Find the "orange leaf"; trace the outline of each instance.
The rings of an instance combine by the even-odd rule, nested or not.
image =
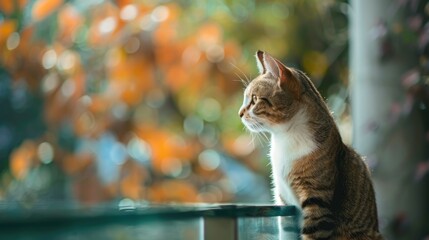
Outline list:
[[[225,58],[238,58],[240,54],[241,51],[239,46],[236,42],[232,41],[228,41],[230,42],[226,42],[224,46],[224,52]]]
[[[218,24],[212,23],[207,23],[200,28],[198,35],[198,41],[201,46],[201,47],[206,48],[219,43],[223,36],[222,30],[220,28]]]
[[[10,34],[16,31],[17,25],[15,21],[13,20],[5,20],[4,22],[0,23],[0,45],[4,45],[2,43],[6,41]]]
[[[91,102],[89,106],[89,110],[97,114],[105,112],[110,108],[111,104],[108,98],[100,95],[92,95],[91,98]]]
[[[197,196],[198,192],[196,188],[190,182],[179,180],[171,180],[169,181],[165,181],[152,187],[149,191],[149,200],[155,202],[197,202],[198,200]]]
[[[25,141],[19,148],[12,152],[10,160],[10,169],[13,176],[18,179],[22,179],[25,178],[30,168],[33,164],[33,160],[35,157],[36,151],[36,147],[34,143],[30,141]]]
[[[183,67],[179,66],[173,66],[167,69],[166,74],[166,80],[167,84],[172,91],[176,93],[184,87],[189,87],[189,79],[190,81],[189,74],[189,69],[187,72]]]
[[[46,17],[60,6],[63,2],[63,0],[38,0],[34,5],[32,11],[32,15],[34,20],[38,21],[41,20]]]
[[[71,155],[64,158],[61,165],[62,165],[63,170],[67,173],[72,175],[80,172],[89,166],[92,162],[93,156],[89,154],[81,154],[79,155]]]
[[[109,92],[105,93],[111,96],[118,96],[126,103],[130,105],[134,105],[140,102],[145,93],[152,88],[153,84],[153,75],[151,65],[147,60],[136,58],[131,57],[123,59],[117,64],[109,69],[109,77],[110,81]]]
[[[149,144],[151,148],[152,158],[152,164],[154,169],[159,172],[164,174],[168,174],[172,170],[180,165],[184,161],[186,161],[195,156],[196,152],[200,151],[199,147],[183,140],[179,138],[173,134],[162,130],[154,126],[145,125],[140,127],[136,130],[136,134]]]
[[[12,14],[15,9],[15,3],[17,0],[4,0],[0,1],[0,11],[8,15]],[[26,4],[27,4],[28,0],[18,0],[18,2],[18,6],[21,11]]]
[[[1,1],[0,2],[0,12],[2,12],[8,15],[12,14],[15,9],[15,4],[16,0],[3,0]],[[21,9],[27,4],[27,0],[19,0],[18,3],[19,9]]]
[[[76,9],[72,5],[68,4],[60,10],[58,17],[58,21],[60,34],[59,34],[61,38],[69,42],[71,42],[77,31],[83,22],[83,18],[82,17]]]
[[[132,0],[116,0],[116,4],[121,8],[127,5],[134,3],[134,1]]]
[[[120,188],[123,196],[126,197],[133,199],[140,199],[144,197],[143,186],[143,181],[144,179],[142,175],[141,176],[138,172],[134,172],[124,177],[120,184]]]
[[[14,1],[12,0],[2,0],[4,1],[0,1],[0,10],[5,13],[9,15],[10,13],[11,15],[14,10]]]
[[[172,24],[168,23],[163,23],[165,24],[160,24],[159,26],[154,33],[154,42],[159,46],[164,46],[173,43],[176,38],[177,32],[177,27]]]

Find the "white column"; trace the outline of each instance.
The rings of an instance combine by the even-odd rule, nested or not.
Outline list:
[[[388,42],[382,26],[383,21],[390,27],[394,21],[404,25],[407,21],[401,18],[400,14],[394,14],[396,1],[384,0],[352,0],[350,19],[350,42],[351,87],[353,128],[353,145],[360,154],[367,157],[367,161],[373,167],[373,179],[375,186],[382,231],[387,239],[418,239],[418,234],[425,226],[425,215],[428,215],[427,202],[425,198],[427,186],[423,183],[415,181],[416,164],[423,159],[423,132],[421,119],[416,111],[406,114],[397,121],[392,116],[392,106],[400,106],[405,102],[406,92],[401,81],[404,74],[414,66],[417,66],[418,56],[412,49],[403,48],[393,38],[390,45],[394,51],[382,61],[382,42]],[[400,221],[401,213],[408,224],[408,231],[403,235],[394,233],[393,221]]]

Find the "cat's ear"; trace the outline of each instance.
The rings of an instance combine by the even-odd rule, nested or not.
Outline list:
[[[299,95],[300,91],[300,85],[297,79],[294,75],[291,69],[282,64],[280,61],[274,58],[267,53],[259,50],[256,54],[258,67],[260,74],[271,73],[278,81],[278,85],[283,89],[287,89],[290,91]]]
[[[270,73],[277,79],[282,80],[280,81],[287,80],[291,75],[292,77],[292,73],[290,69],[285,66],[278,60],[274,58],[269,54],[262,51],[258,50],[256,54],[257,59],[257,63],[260,74]]]
[[[260,50],[258,50],[256,54],[257,62],[257,64],[259,71],[260,74],[264,74],[268,72],[272,74],[274,77],[279,78],[280,76],[279,68],[278,67],[276,62],[274,58],[269,55],[269,54],[264,52]]]

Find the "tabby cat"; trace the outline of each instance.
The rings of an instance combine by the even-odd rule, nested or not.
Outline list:
[[[270,154],[274,189],[273,190],[276,204],[298,205],[302,212],[302,239],[383,239],[378,229],[377,212],[373,187],[368,169],[361,157],[352,149],[344,144],[334,121],[323,99],[310,80],[302,71],[284,66],[280,61],[259,50],[256,55],[260,75],[249,83],[244,92],[244,100],[238,114],[246,127],[253,132],[268,132],[271,136],[271,145]]]

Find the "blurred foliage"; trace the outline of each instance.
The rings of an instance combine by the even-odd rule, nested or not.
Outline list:
[[[237,114],[242,98],[242,85],[238,79],[251,78],[244,73],[257,74],[253,54],[258,49],[266,50],[289,65],[300,68],[308,73],[319,87],[340,122],[344,123],[345,138],[349,139],[349,118],[347,112],[347,3],[330,0],[251,1],[237,0],[198,1],[92,0],[15,0],[0,2],[0,158],[1,176],[0,200],[16,200],[26,205],[48,200],[57,200],[90,204],[126,198],[156,202],[267,202],[270,198],[268,183],[269,168],[265,150],[244,131]]]

